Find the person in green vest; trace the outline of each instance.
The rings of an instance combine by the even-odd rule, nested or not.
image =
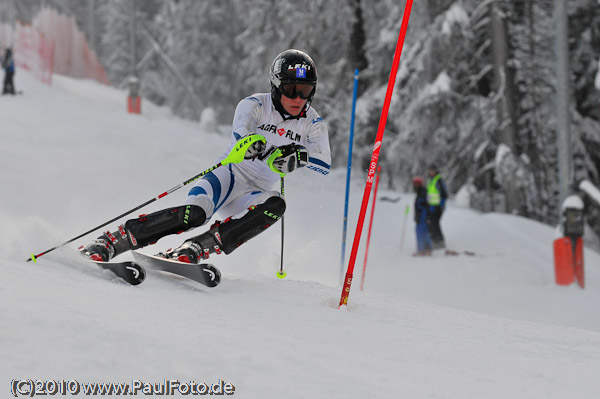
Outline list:
[[[433,249],[442,249],[446,248],[444,236],[441,229],[440,222],[443,213],[445,209],[445,204],[447,196],[447,190],[444,182],[436,165],[431,165],[429,168],[429,173],[430,179],[427,185],[427,194],[429,206],[429,216],[430,220],[429,227]]]

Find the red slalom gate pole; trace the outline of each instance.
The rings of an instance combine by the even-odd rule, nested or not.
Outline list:
[[[396,47],[385,99],[379,123],[377,134],[371,159],[367,178],[361,207],[348,267],[344,281],[339,306],[339,308],[347,304],[349,296],[358,249],[371,189],[377,165],[386,123],[389,108],[392,96],[401,55],[413,1],[407,0],[398,40]]]
[[[368,256],[368,252],[370,243],[372,227],[374,214],[376,202],[378,187],[380,176],[381,170],[381,166],[378,166],[373,196],[374,196],[371,211],[369,226],[367,239],[366,246],[365,255],[362,273],[360,290],[362,291],[364,287],[364,283],[367,263]]]

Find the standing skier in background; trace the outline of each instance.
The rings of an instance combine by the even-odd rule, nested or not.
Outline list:
[[[413,187],[416,194],[414,208],[414,218],[416,225],[417,251],[415,256],[422,256],[431,255],[432,251],[432,243],[429,231],[429,206],[427,202],[427,192],[425,188],[423,179],[418,176],[413,178]]]
[[[238,103],[234,116],[232,138],[229,148],[217,161],[221,161],[245,143],[243,161],[222,166],[203,176],[189,192],[185,205],[156,212],[129,220],[112,233],[106,232],[91,244],[81,248],[83,254],[94,260],[106,261],[126,251],[140,248],[153,243],[166,235],[178,233],[206,224],[216,212],[227,219],[215,222],[207,232],[189,239],[180,246],[165,252],[162,256],[189,263],[198,263],[213,253],[230,253],[245,242],[259,234],[281,218],[286,208],[285,200],[279,192],[274,189],[282,177],[303,166],[312,171],[324,175],[329,173],[331,161],[327,127],[324,121],[310,105],[315,93],[317,84],[317,69],[312,59],[302,51],[291,49],[278,54],[270,68],[271,93],[258,93],[245,98]]]
[[[16,94],[13,81],[14,77],[15,70],[13,56],[11,48],[7,48],[5,55],[2,62],[2,66],[5,72],[5,74],[2,94]]]
[[[436,165],[431,165],[429,168],[429,173],[430,179],[427,186],[427,191],[429,207],[430,221],[429,225],[433,249],[442,249],[446,248],[444,236],[441,229],[440,223],[442,215],[445,209],[445,204],[447,197],[447,192],[445,183],[441,177],[439,170]]]

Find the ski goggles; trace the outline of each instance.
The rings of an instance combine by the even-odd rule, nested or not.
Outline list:
[[[305,100],[309,99],[313,95],[315,88],[315,84],[297,83],[285,83],[280,85],[280,90],[287,98],[294,99],[299,96],[301,98]]]

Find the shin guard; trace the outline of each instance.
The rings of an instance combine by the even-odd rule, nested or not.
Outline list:
[[[166,235],[183,232],[192,228],[200,226],[206,222],[206,214],[202,208],[194,205],[187,205],[174,208],[169,208],[146,215],[142,215],[138,218],[129,220],[123,225],[120,225],[118,230],[112,233],[108,231],[98,238],[110,244],[108,258],[112,258],[124,252],[140,248],[154,243]]]
[[[187,205],[174,208],[169,208],[146,215],[142,215],[137,219],[131,219],[125,223],[124,229],[128,237],[133,249],[140,248],[154,243],[159,239],[167,235],[179,233],[186,231],[192,228],[200,226],[205,223],[206,215],[203,209],[194,205]]]
[[[192,239],[190,239],[200,245],[205,253],[205,257],[210,253],[223,251],[228,254],[247,241],[261,233],[281,218],[285,211],[286,205],[284,199],[277,196],[272,196],[263,203],[256,206],[251,207],[245,215],[238,219],[228,219],[223,222],[215,224],[210,230],[203,234]]]

